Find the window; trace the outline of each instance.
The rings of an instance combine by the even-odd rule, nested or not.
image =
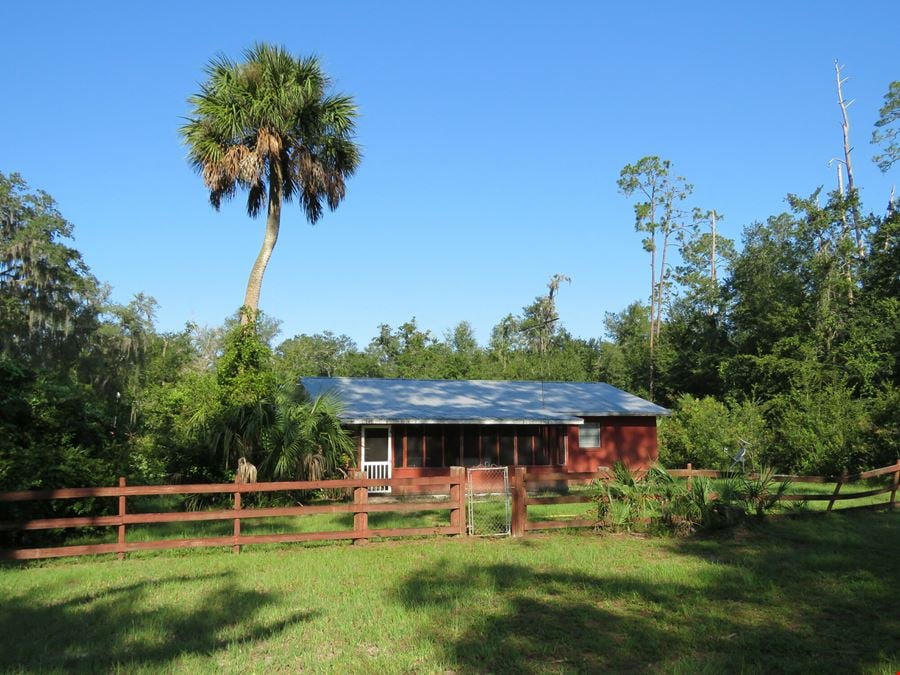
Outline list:
[[[601,448],[601,425],[593,423],[586,423],[579,427],[579,448]]]

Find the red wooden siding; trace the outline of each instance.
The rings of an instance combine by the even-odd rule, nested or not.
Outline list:
[[[599,466],[611,467],[618,461],[622,461],[630,467],[637,468],[645,468],[658,459],[656,417],[600,417],[598,418],[585,418],[585,424],[601,424],[601,448],[581,448],[579,444],[579,426],[571,426],[568,430],[568,461],[565,468],[569,472],[595,472]]]
[[[527,466],[530,472],[596,472],[600,466],[612,467],[619,460],[634,468],[645,468],[658,459],[656,417],[585,417],[585,424],[600,424],[600,448],[581,448],[579,442],[579,426],[447,425],[391,425],[394,459],[392,475],[399,478],[447,475],[450,466],[471,466],[482,464]],[[358,427],[353,431],[358,436]]]

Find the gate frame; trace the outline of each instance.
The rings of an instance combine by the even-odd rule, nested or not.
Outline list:
[[[466,468],[466,535],[471,536],[496,536],[500,537],[512,535],[512,496],[508,466],[475,466]],[[475,498],[480,495],[505,497],[504,531],[485,533],[479,533],[475,531],[476,520],[475,515]],[[502,473],[503,492],[490,491],[477,493],[472,480],[473,472],[479,471],[494,471]]]

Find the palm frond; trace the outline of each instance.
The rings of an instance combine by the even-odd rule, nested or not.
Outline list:
[[[214,207],[235,196],[238,189],[248,190],[247,211],[252,216],[259,215],[267,193],[261,186],[275,182],[286,201],[297,197],[310,222],[315,223],[322,216],[324,202],[333,211],[345,197],[345,180],[354,173],[360,160],[360,153],[353,140],[358,112],[352,97],[342,94],[327,94],[331,83],[315,56],[294,57],[283,47],[257,43],[245,51],[241,63],[220,55],[208,62],[205,71],[207,77],[199,93],[187,99],[193,110],[179,132],[188,148],[188,161],[203,178]]]

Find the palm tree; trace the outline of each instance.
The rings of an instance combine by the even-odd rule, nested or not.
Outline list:
[[[357,109],[351,96],[326,93],[331,83],[315,57],[295,58],[284,48],[259,43],[245,52],[243,62],[234,62],[223,56],[212,60],[205,69],[208,77],[199,94],[188,99],[194,110],[180,131],[189,148],[189,160],[206,184],[212,206],[218,210],[222,202],[235,196],[238,188],[247,189],[247,213],[255,218],[266,204],[266,229],[262,246],[250,275],[243,304],[247,309],[241,323],[251,321],[258,312],[261,281],[279,234],[282,204],[297,199],[311,224],[319,221],[325,203],[333,211],[345,196],[345,182],[358,166],[361,152],[353,140]]]

